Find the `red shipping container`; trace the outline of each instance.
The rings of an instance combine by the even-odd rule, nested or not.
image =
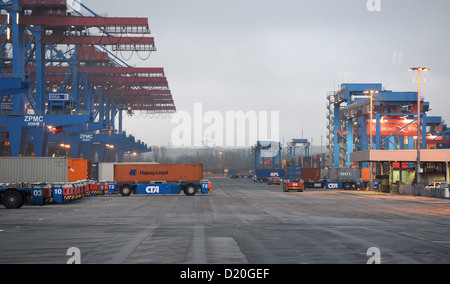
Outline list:
[[[321,169],[319,168],[302,168],[302,179],[305,181],[319,181],[321,178]]]

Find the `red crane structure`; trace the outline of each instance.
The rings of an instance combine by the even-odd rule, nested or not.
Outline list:
[[[21,7],[25,11],[25,15],[19,17],[19,24],[30,28],[41,27],[41,42],[47,46],[69,46],[72,57],[58,58],[57,50],[45,67],[45,74],[46,82],[47,89],[57,85],[61,90],[79,84],[73,80],[85,73],[94,88],[103,88],[103,94],[108,95],[118,109],[128,109],[168,113],[177,111],[174,103],[163,68],[151,68],[131,67],[113,53],[120,54],[124,52],[151,52],[156,51],[154,38],[149,36],[150,30],[147,18],[105,17],[99,16],[80,3],[80,7],[87,9],[91,16],[84,16],[78,11],[67,10],[67,0],[20,0]],[[29,62],[25,70],[30,76],[31,82],[37,81],[39,72],[36,68],[36,64]],[[70,61],[74,59],[77,69],[70,83],[64,80],[69,73],[73,72],[70,67]],[[24,43],[28,44],[36,38],[29,32],[24,34]],[[4,14],[0,18],[0,22],[5,22],[8,18]],[[6,36],[3,35],[0,41],[4,42]],[[72,56],[75,51],[77,56]]]

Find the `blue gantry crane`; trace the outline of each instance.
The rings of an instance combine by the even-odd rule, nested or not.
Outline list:
[[[301,156],[308,158],[310,157],[310,142],[306,139],[293,139],[288,143],[289,161],[288,159],[289,164],[295,165],[299,164],[297,159]]]
[[[280,142],[270,141],[257,141],[256,145],[252,147],[253,157],[254,155],[254,160],[255,170],[260,169],[281,169],[282,167],[281,155],[282,151],[282,147]]]
[[[77,10],[67,0],[0,0],[0,154],[15,156],[34,155],[38,157],[44,157],[56,152],[61,146],[69,150],[71,157],[82,157],[90,159],[97,157],[99,161],[121,161],[125,153],[140,153],[152,151],[150,147],[123,132],[122,120],[125,115],[138,111],[149,113],[172,113],[176,110],[163,68],[142,68],[132,67],[116,55],[124,52],[133,53],[150,53],[156,50],[153,37],[149,37],[150,31],[147,18],[117,18],[101,17],[77,0]]]

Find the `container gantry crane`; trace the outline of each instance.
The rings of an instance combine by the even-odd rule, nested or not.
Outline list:
[[[176,109],[163,68],[136,68],[130,66],[114,54],[125,52],[152,52],[156,50],[153,36],[149,38],[150,30],[147,18],[101,17],[83,4],[77,1],[80,8],[84,9],[88,16],[83,15],[80,10],[69,10],[67,0],[0,0],[0,103],[0,144],[10,145],[10,152],[12,156],[26,155],[26,149],[31,143],[35,156],[47,156],[49,146],[70,145],[72,157],[94,158],[96,151],[100,161],[107,156],[121,160],[126,152],[142,153],[152,150],[147,145],[123,133],[122,127],[123,112],[142,111],[156,113],[174,113]],[[116,152],[112,155],[105,155],[105,152]],[[115,123],[117,117],[119,125],[117,130]]]
[[[298,165],[299,163],[298,159],[301,155],[302,156],[306,158],[310,158],[310,142],[306,139],[292,139],[288,144],[288,149],[289,157],[288,164],[293,165]]]
[[[333,122],[330,129],[334,132],[328,136],[334,138],[331,159],[333,168],[351,167],[350,156],[351,152],[369,150],[371,144],[374,150],[391,150],[414,149],[417,136],[417,92],[394,92],[383,88],[382,84],[357,84],[347,83],[341,85],[340,89],[333,94],[333,98],[330,102],[329,109],[333,109]],[[422,136],[422,143],[421,148],[433,147],[437,144],[446,144],[449,140],[450,133],[441,117],[429,116],[430,104],[422,98],[421,104]],[[370,120],[370,98],[369,91],[373,91],[372,102],[372,124]],[[367,162],[362,166],[367,168]]]

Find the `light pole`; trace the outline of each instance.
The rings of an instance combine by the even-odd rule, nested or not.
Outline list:
[[[418,92],[417,113],[417,157],[416,174],[416,178],[417,184],[421,184],[420,170],[421,156],[420,158],[421,142],[421,112],[422,114],[421,107],[421,72],[424,71],[429,71],[430,69],[426,67],[413,67],[408,70],[413,71],[418,71]]]
[[[373,95],[374,93],[378,93],[380,91],[369,90],[371,91],[364,91],[365,94],[369,94],[370,92],[370,118],[369,125],[370,133],[369,131],[370,136],[369,147],[369,151],[373,150]],[[370,190],[373,190],[374,186],[373,185],[373,163],[374,162],[370,161],[370,182],[369,187],[370,185]]]
[[[222,158],[223,152],[219,152],[220,168],[219,176],[222,176]]]

